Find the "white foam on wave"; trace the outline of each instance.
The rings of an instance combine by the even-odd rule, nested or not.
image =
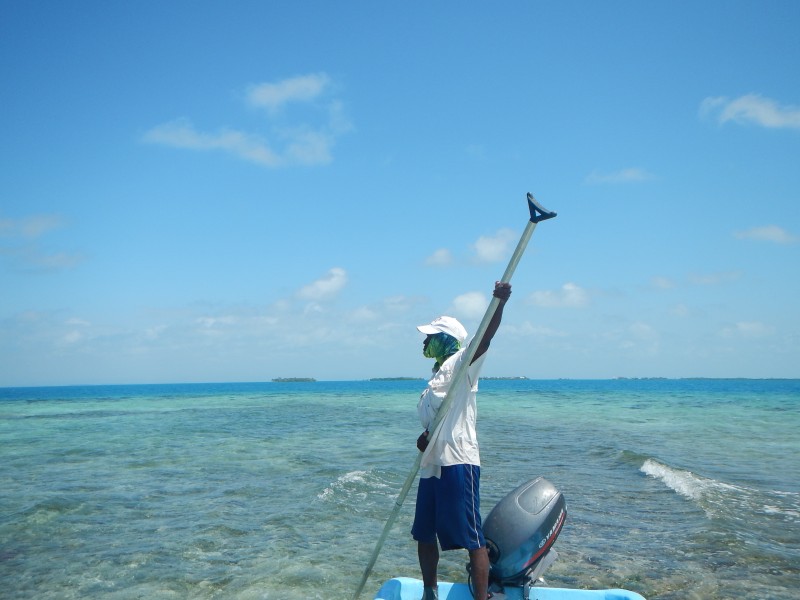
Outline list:
[[[771,490],[769,501],[764,504],[763,509],[764,513],[783,516],[795,523],[800,522],[800,493],[787,491]]]
[[[690,471],[672,468],[653,459],[646,459],[639,470],[651,477],[660,480],[669,488],[679,494],[696,502],[712,518],[720,517],[744,520],[752,519],[757,515],[776,515],[790,522],[796,522],[799,510],[796,492],[762,491],[752,488],[734,485],[703,477]]]
[[[322,491],[317,497],[321,500],[326,500],[331,498],[335,493],[337,489],[340,489],[354,483],[358,484],[366,482],[367,471],[360,470],[346,473],[340,476],[329,486]]]
[[[765,504],[763,508],[764,512],[767,514],[783,515],[789,517],[791,517],[796,520],[800,517],[800,511],[789,508],[784,508],[777,506]]]
[[[653,478],[662,480],[669,488],[682,495],[693,500],[697,500],[701,498],[710,485],[710,481],[693,474],[692,472],[675,469],[651,459],[646,459],[640,469],[640,471]]]
[[[319,494],[317,498],[324,501],[340,500],[357,498],[364,499],[375,492],[382,493],[393,490],[389,482],[385,481],[379,472],[368,470],[358,470],[342,474]]]

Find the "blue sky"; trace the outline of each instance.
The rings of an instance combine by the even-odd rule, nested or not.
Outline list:
[[[800,377],[800,2],[749,2],[185,2],[151,3],[41,1],[4,3],[0,20],[0,386],[262,380],[294,376],[336,379],[427,375],[417,325],[443,313],[457,316],[473,332],[527,220],[527,191],[559,216],[538,226],[513,280],[513,295],[483,373],[536,378],[683,377]]]

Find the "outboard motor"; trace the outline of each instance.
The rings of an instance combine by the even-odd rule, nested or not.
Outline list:
[[[558,557],[552,547],[562,528],[567,514],[565,497],[551,483],[541,476],[519,486],[499,502],[490,513],[483,525],[490,562],[489,586],[501,587],[508,586],[529,588]],[[523,597],[528,598],[527,591]]]

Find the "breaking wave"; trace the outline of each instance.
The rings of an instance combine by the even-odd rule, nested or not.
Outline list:
[[[698,500],[716,491],[732,490],[741,489],[731,485],[726,484],[694,474],[690,471],[673,468],[652,459],[646,459],[639,470],[649,476],[660,480],[668,487],[683,496],[693,500]]]
[[[397,493],[392,479],[378,471],[355,470],[341,475],[317,495],[318,500],[325,502],[341,503],[349,506],[360,505],[376,498],[384,498]]]
[[[327,487],[318,495],[318,499],[323,500],[332,500],[338,494],[342,494],[349,495],[358,489],[363,488],[367,478],[368,471],[353,471],[348,473],[344,474],[339,477]]]
[[[652,458],[647,458],[640,467],[640,471],[648,476],[661,481],[670,489],[682,496],[691,500],[704,510],[710,519],[723,518],[727,520],[746,522],[752,518],[766,517],[784,520],[788,524],[800,523],[800,493],[774,490],[760,490],[752,487],[730,484],[696,474],[691,471],[671,467]]]

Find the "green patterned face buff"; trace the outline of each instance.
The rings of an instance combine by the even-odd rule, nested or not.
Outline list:
[[[454,354],[459,350],[461,346],[458,340],[454,336],[441,332],[429,336],[429,341],[424,350],[424,356],[430,358],[436,359],[436,363],[432,369],[437,372],[447,358]]]

